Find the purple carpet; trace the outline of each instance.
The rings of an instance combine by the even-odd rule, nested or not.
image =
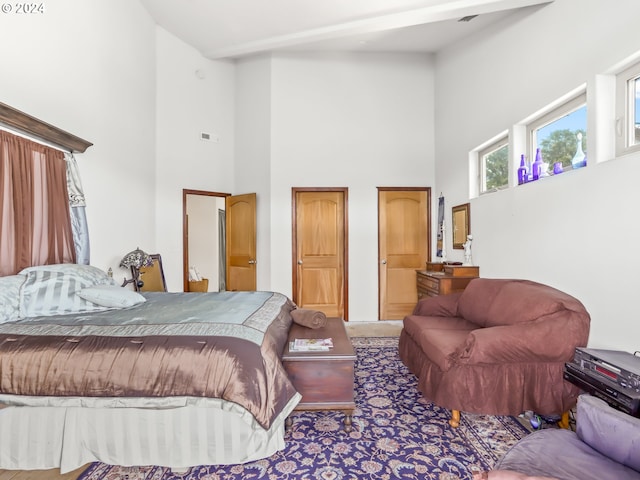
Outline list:
[[[424,399],[416,387],[416,379],[398,357],[397,338],[353,338],[357,353],[356,372],[356,410],[353,417],[353,431],[347,434],[342,430],[343,415],[338,412],[296,412],[291,430],[286,435],[286,448],[269,458],[241,465],[194,467],[180,475],[162,467],[118,467],[95,462],[78,478],[82,480],[195,480],[286,479],[290,480],[395,479],[471,480],[473,471],[490,469],[508,448],[529,432],[515,418],[464,414],[459,429],[453,429],[447,424],[451,413]]]

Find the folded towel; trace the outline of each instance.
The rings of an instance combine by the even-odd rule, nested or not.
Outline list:
[[[306,327],[315,329],[324,327],[326,323],[326,317],[325,313],[320,311],[308,309],[298,309],[300,308],[292,310],[291,314],[293,321],[298,324]]]

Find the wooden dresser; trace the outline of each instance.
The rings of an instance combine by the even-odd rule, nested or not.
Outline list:
[[[417,270],[417,287],[418,299],[428,296],[436,296],[463,291],[472,279],[479,277],[479,266],[447,265],[427,262],[427,270]]]

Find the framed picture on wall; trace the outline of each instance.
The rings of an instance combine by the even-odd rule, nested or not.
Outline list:
[[[452,230],[453,240],[452,244],[454,249],[464,249],[464,245],[470,232],[470,206],[469,202],[464,204],[452,207]]]

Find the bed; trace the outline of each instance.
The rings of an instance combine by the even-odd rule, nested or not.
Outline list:
[[[282,365],[281,358],[291,321],[292,301],[277,292],[171,293],[138,293],[116,286],[111,278],[95,267],[68,264],[28,268],[13,276],[0,278],[0,432],[0,468],[21,470],[59,468],[64,473],[94,460],[117,465],[160,465],[182,470],[193,465],[242,463],[267,457],[284,448],[284,421],[300,400]]]

